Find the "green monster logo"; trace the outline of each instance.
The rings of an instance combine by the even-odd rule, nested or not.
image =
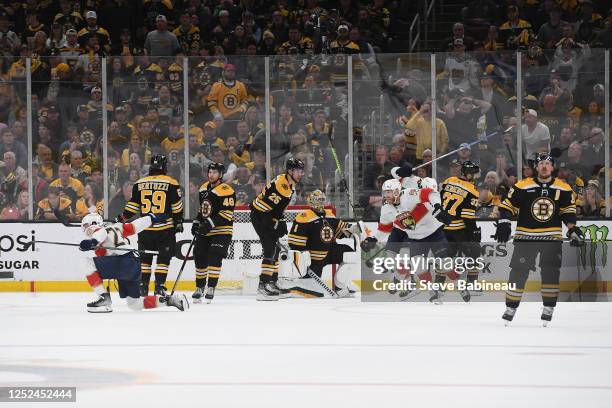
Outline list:
[[[593,224],[586,226],[580,226],[580,228],[583,232],[585,236],[586,244],[580,248],[580,263],[584,269],[586,268],[587,262],[587,251],[592,274],[596,272],[597,258],[596,259],[597,247],[601,244],[602,248],[601,265],[605,267],[607,263],[607,245],[609,229],[608,227],[604,225],[600,226]]]

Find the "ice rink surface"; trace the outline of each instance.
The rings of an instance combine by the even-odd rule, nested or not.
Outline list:
[[[275,302],[257,302],[250,296],[217,295],[212,305],[194,305],[184,314],[172,308],[133,313],[115,294],[113,314],[88,314],[84,304],[95,297],[89,293],[1,293],[0,298],[0,386],[77,386],[77,403],[52,405],[74,407],[256,407],[508,407],[612,407],[612,303],[563,303],[558,306],[552,323],[547,329],[540,326],[540,303],[522,304],[511,327],[504,327],[500,317],[505,308],[503,303],[448,303],[438,306],[425,303],[361,303],[359,299],[294,299]],[[39,407],[41,403],[0,403],[0,406]]]

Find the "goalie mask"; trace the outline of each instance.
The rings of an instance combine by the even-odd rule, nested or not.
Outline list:
[[[103,225],[103,218],[99,214],[95,213],[91,213],[84,216],[81,222],[81,227],[84,232],[88,237],[92,236],[95,230]]]
[[[385,181],[382,187],[382,193],[385,203],[390,204],[395,204],[399,203],[399,198],[401,191],[401,184],[399,180],[395,179],[390,179]]]
[[[309,194],[307,201],[308,204],[315,212],[323,214],[326,200],[326,195],[320,190],[316,190]]]

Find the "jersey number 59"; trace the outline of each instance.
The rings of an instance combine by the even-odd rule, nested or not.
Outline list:
[[[146,214],[150,212],[157,214],[165,212],[166,202],[166,193],[163,191],[141,190],[141,213]]]

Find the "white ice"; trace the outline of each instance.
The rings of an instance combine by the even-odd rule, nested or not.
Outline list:
[[[448,303],[439,306],[423,303],[364,303],[356,299],[285,300],[277,302],[257,302],[250,296],[218,295],[211,305],[194,305],[184,314],[171,308],[133,313],[115,296],[114,313],[96,315],[85,312],[84,304],[94,298],[90,293],[1,293],[0,298],[0,386],[77,386],[77,404],[53,404],[71,407],[250,407],[489,407],[612,407],[612,303],[561,303],[549,328],[540,327],[540,303],[521,304],[512,327],[502,325],[503,303]],[[16,407],[41,405],[21,403]]]

